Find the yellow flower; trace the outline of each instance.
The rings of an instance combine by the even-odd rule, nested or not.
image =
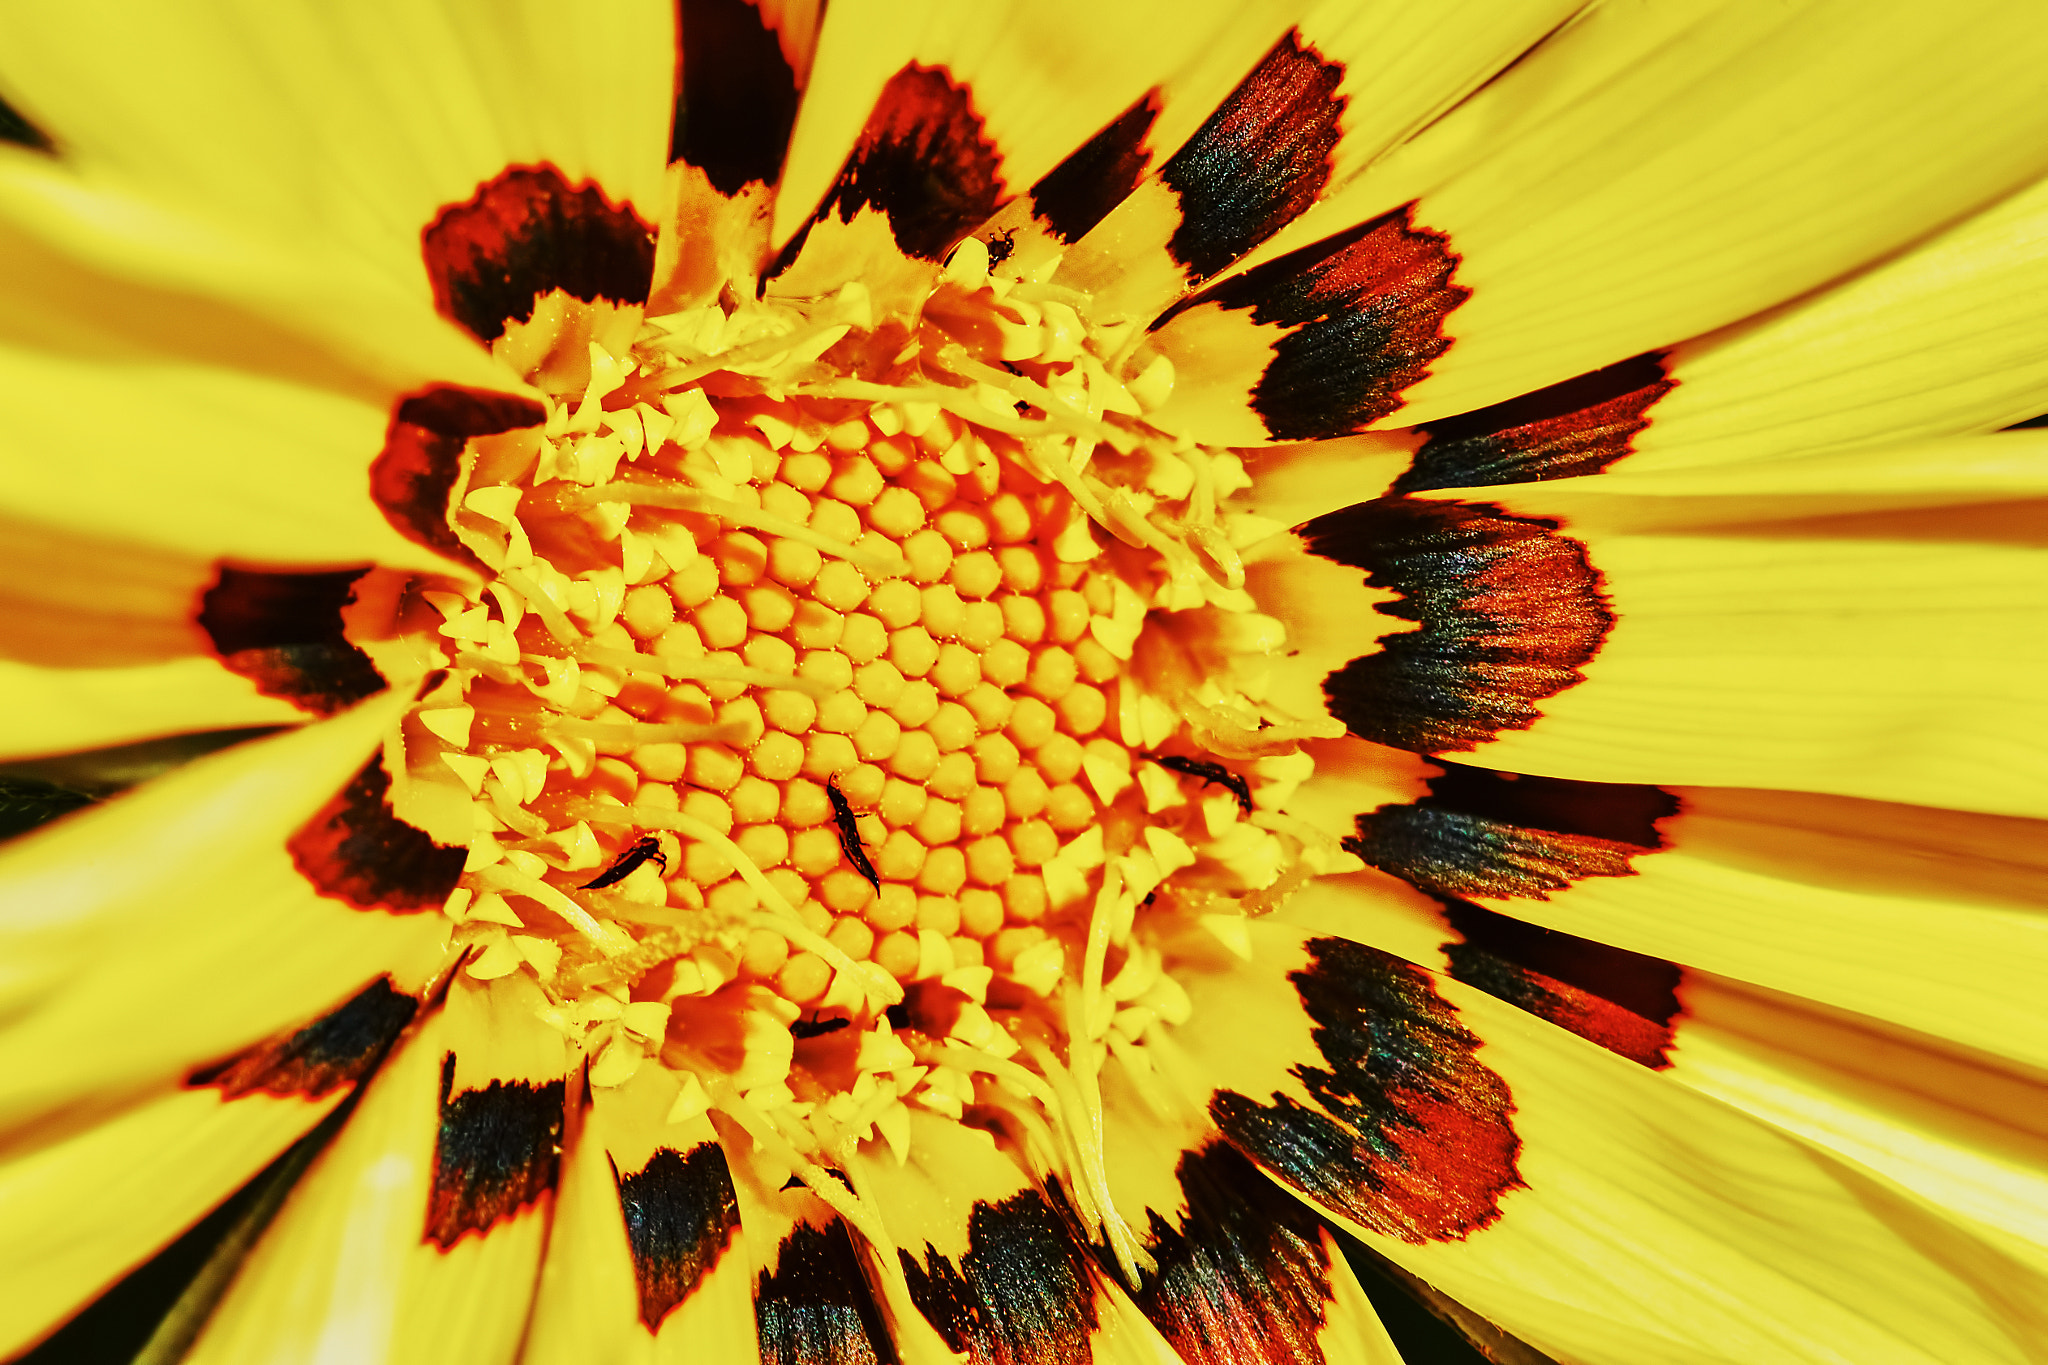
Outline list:
[[[0,364],[11,397],[1,492],[0,793],[36,828],[0,856],[0,1351],[77,1358],[68,1318],[218,1207],[224,1238],[150,1348],[189,1361],[1397,1361],[1347,1257],[1407,1284],[1494,1352],[1588,1362],[2032,1360],[2048,1336],[2043,617],[2048,439],[2004,428],[2048,410],[2048,28],[2024,5],[1527,1],[1168,4],[417,3],[45,7],[0,17]],[[103,788],[152,754],[205,752],[107,800]]]

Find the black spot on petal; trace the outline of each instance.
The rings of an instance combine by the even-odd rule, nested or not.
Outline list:
[[[1032,208],[1055,236],[1066,242],[1076,241],[1133,191],[1144,173],[1149,157],[1145,139],[1159,113],[1159,96],[1156,90],[1148,94],[1032,186]]]
[[[342,899],[360,908],[406,912],[440,909],[459,879],[467,854],[465,848],[439,846],[424,832],[398,819],[387,802],[390,780],[380,756],[371,760],[330,803],[314,816],[287,844],[295,865],[321,894]]]
[[[1416,803],[1390,806],[1357,817],[1357,832],[1344,846],[1374,866],[1394,874],[1431,893],[1453,898],[1525,896],[1540,899],[1585,877],[1632,875],[1631,859],[1662,845],[1655,822],[1677,812],[1677,799],[1657,787],[1506,774],[1445,763],[1443,773],[1430,781],[1431,795]]]
[[[703,169],[715,190],[731,197],[749,182],[775,183],[779,178],[799,100],[798,80],[784,57],[777,34],[766,22],[763,9],[747,0],[678,0],[682,49],[670,161],[680,160]]]
[[[1654,1068],[1667,1067],[1673,1022],[1681,1010],[1677,992],[1683,973],[1675,963],[1527,923],[1460,901],[1446,906],[1446,916],[1463,941],[1444,945],[1454,977],[1641,1064]]]
[[[581,300],[634,304],[646,302],[651,285],[655,242],[653,230],[626,206],[614,206],[594,183],[572,187],[553,166],[510,167],[482,185],[468,202],[446,206],[422,233],[423,255],[438,311],[488,345],[511,324],[531,318],[536,298],[558,288]]]
[[[1208,303],[1227,310],[1249,309],[1253,324],[1288,329],[1273,342],[1273,357],[1250,390],[1253,409],[1274,439],[1290,441],[1322,439],[1359,431],[1400,408],[1403,392],[1428,374],[1428,364],[1451,345],[1443,330],[1446,319],[1471,293],[1451,280],[1459,260],[1443,234],[1413,225],[1411,205],[1262,264],[1176,306],[1153,325],[1161,328],[1181,311]]]
[[[1660,354],[1651,352],[1490,407],[1423,425],[1427,440],[1391,489],[1397,493],[1446,488],[1499,485],[1585,475],[1601,471],[1630,452],[1632,438],[1649,423],[1649,409],[1672,388]]]
[[[969,231],[990,217],[1001,197],[1000,156],[984,132],[967,87],[956,84],[945,70],[909,64],[884,87],[846,165],[812,221],[835,211],[842,222],[851,222],[864,207],[886,213],[896,245],[909,257],[940,262]],[[808,226],[784,248],[773,273],[779,273],[795,260],[808,234]]]
[[[196,617],[228,669],[252,680],[263,694],[282,698],[314,714],[329,715],[385,689],[386,683],[366,655],[346,638],[341,610],[354,601],[354,583],[368,570],[304,573],[251,571],[222,566],[213,585],[203,592]]]
[[[1248,1156],[1311,1198],[1375,1231],[1415,1243],[1461,1238],[1499,1218],[1499,1198],[1521,1183],[1516,1166],[1521,1143],[1509,1120],[1513,1102],[1505,1082],[1474,1057],[1480,1040],[1460,1024],[1455,1010],[1437,994],[1424,971],[1387,953],[1343,939],[1309,940],[1310,966],[1290,975],[1310,1019],[1321,1066],[1306,1058],[1293,1069],[1320,1109],[1276,1093],[1265,1103],[1230,1090],[1212,1095],[1209,1114],[1232,1143]]]
[[[0,99],[0,141],[49,154],[55,153],[55,145],[49,135],[31,121],[9,102]]]
[[[714,1143],[704,1143],[683,1154],[672,1148],[660,1148],[641,1171],[623,1177],[614,1172],[636,1272],[642,1323],[657,1331],[665,1317],[691,1294],[727,1249],[740,1222],[736,1197],[722,1150]]]
[[[799,1224],[782,1242],[774,1271],[760,1274],[755,1297],[757,1325],[762,1365],[894,1365],[898,1358],[844,1224],[835,1218],[825,1229]]]
[[[1159,177],[1181,197],[1182,222],[1169,241],[1170,252],[1195,281],[1211,276],[1292,221],[1313,203],[1328,180],[1345,102],[1336,92],[1345,68],[1325,60],[1292,30],[1284,36],[1183,147],[1162,165]]]
[[[391,987],[389,979],[381,977],[344,1004],[302,1028],[276,1036],[223,1061],[197,1069],[186,1078],[187,1087],[217,1087],[228,1099],[259,1092],[277,1096],[298,1095],[314,1100],[340,1086],[354,1084],[372,1071],[417,1012],[418,1000]]]
[[[1095,1292],[1085,1255],[1042,1196],[1029,1189],[996,1204],[976,1203],[969,1216],[969,1249],[957,1265],[927,1248],[922,1266],[907,1250],[899,1253],[913,1301],[954,1352],[966,1355],[973,1365],[1062,1365],[1089,1357],[1088,1337],[1096,1329]]]
[[[1323,685],[1333,713],[1361,738],[1422,753],[1469,750],[1509,729],[1526,729],[1540,717],[1535,704],[1584,680],[1580,670],[1597,652],[1614,622],[1584,545],[1558,533],[1554,521],[1509,516],[1491,505],[1384,497],[1317,518],[1296,529],[1312,553],[1366,570],[1366,582],[1398,592],[1402,599],[1376,608],[1383,614],[1421,623],[1421,629],[1386,636],[1375,653],[1354,660],[1327,677]]]
[[[452,1095],[456,1058],[451,1052],[443,1061],[435,1165],[423,1237],[447,1251],[469,1232],[486,1234],[499,1220],[513,1216],[556,1187],[566,1087],[560,1079],[540,1085],[495,1080],[483,1088]]]
[[[541,424],[546,414],[539,404],[525,397],[438,384],[405,397],[398,403],[386,433],[384,447],[371,466],[371,495],[391,525],[409,539],[463,562],[482,567],[458,538],[448,522],[450,495],[459,477],[463,452],[468,439]]]
[[[1322,1365],[1324,1355],[1318,1335],[1326,1320],[1330,1293],[1328,1263],[1317,1218],[1308,1208],[1261,1173],[1236,1148],[1219,1142],[1182,1155],[1176,1172],[1187,1208],[1177,1227],[1152,1210],[1146,1244],[1158,1267],[1145,1278],[1134,1300],[1190,1365]]]

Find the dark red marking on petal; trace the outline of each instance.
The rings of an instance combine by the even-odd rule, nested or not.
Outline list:
[[[777,34],[765,21],[762,9],[748,0],[678,0],[681,49],[670,161],[682,160],[703,170],[714,188],[726,196],[734,195],[748,182],[774,183],[779,179],[800,96],[796,77],[783,54]]]
[[[28,148],[42,153],[55,154],[55,144],[48,134],[36,125],[8,102],[0,99],[0,142]]]
[[[264,695],[282,698],[311,713],[328,716],[385,689],[387,684],[366,655],[346,638],[341,610],[354,601],[354,584],[367,570],[302,573],[253,571],[222,566],[214,583],[201,596],[197,617],[228,670],[250,679]]]
[[[640,1172],[622,1177],[613,1167],[620,1203],[634,1260],[643,1324],[655,1332],[670,1312],[688,1298],[728,1248],[739,1223],[738,1204],[723,1153],[715,1143],[703,1143],[684,1154],[672,1148],[659,1149]]]
[[[1480,1040],[1459,1024],[1455,1010],[1439,996],[1422,970],[1387,953],[1346,940],[1325,938],[1307,942],[1311,965],[1289,975],[1315,1028],[1312,1035],[1326,1068],[1303,1062],[1293,1070],[1321,1108],[1315,1110],[1276,1092],[1267,1104],[1233,1091],[1217,1091],[1208,1110],[1227,1138],[1245,1154],[1319,1203],[1372,1230],[1412,1242],[1459,1239],[1497,1219],[1501,1196],[1522,1183],[1516,1170],[1520,1141],[1511,1124],[1512,1098],[1505,1081],[1474,1058]]]
[[[295,865],[322,895],[340,898],[359,908],[406,912],[440,909],[459,880],[467,854],[464,848],[439,846],[424,832],[396,817],[387,801],[390,779],[380,756],[373,759],[287,843]]]
[[[448,1250],[470,1231],[485,1235],[499,1220],[511,1217],[556,1188],[566,1086],[559,1080],[537,1085],[523,1082],[493,1081],[483,1088],[452,1095],[456,1058],[449,1052],[443,1061],[434,1172],[422,1238]]]
[[[844,1224],[835,1218],[825,1229],[800,1224],[783,1240],[774,1271],[759,1275],[755,1299],[758,1336],[762,1365],[894,1365],[898,1357]]]
[[[1673,1035],[1672,1022],[1682,1010],[1676,993],[1683,973],[1675,963],[1519,921],[1464,902],[1449,903],[1446,916],[1464,941],[1444,946],[1454,977],[1643,1065],[1658,1069],[1669,1065],[1667,1053]]]
[[[298,1030],[280,1034],[217,1063],[193,1070],[184,1081],[189,1088],[217,1087],[229,1100],[253,1093],[316,1099],[339,1087],[353,1084],[371,1072],[415,1015],[419,1001],[393,988],[387,977],[381,977],[343,1005]]]
[[[645,303],[651,287],[655,242],[653,230],[628,207],[613,205],[594,183],[572,187],[554,166],[511,167],[481,185],[469,202],[446,206],[422,233],[423,254],[437,310],[488,345],[511,324],[531,318],[536,298],[558,288],[583,301],[607,300],[621,304]]]
[[[438,384],[405,397],[398,403],[387,431],[383,449],[371,467],[371,495],[392,526],[409,539],[473,566],[482,567],[460,542],[449,523],[449,497],[461,473],[461,457],[468,439],[540,424],[546,419],[543,407],[533,400],[508,394]]]
[[[1090,1359],[1089,1337],[1098,1324],[1094,1288],[1085,1253],[1038,1191],[1026,1190],[993,1205],[977,1201],[968,1218],[969,1249],[958,1264],[926,1247],[922,1266],[907,1250],[899,1251],[911,1299],[952,1350],[977,1365],[1065,1365]]]
[[[911,63],[896,74],[884,88],[841,175],[813,217],[814,223],[835,210],[842,222],[850,222],[865,207],[886,213],[896,245],[909,257],[940,261],[969,231],[990,217],[1001,197],[1000,156],[985,134],[967,88],[955,84],[944,70]],[[808,234],[808,225],[786,246],[772,273],[779,273],[795,260]]]
[[[1338,120],[1347,102],[1336,93],[1345,71],[1341,64],[1327,61],[1291,29],[1185,144],[1161,166],[1160,179],[1180,195],[1182,221],[1167,246],[1195,282],[1213,275],[1291,222],[1313,203],[1330,177],[1332,156],[1340,135]]]
[[[1321,1365],[1325,1358],[1319,1338],[1331,1297],[1328,1260],[1315,1214],[1269,1179],[1228,1143],[1214,1142],[1200,1150],[1183,1153],[1176,1171],[1187,1207],[1176,1228],[1153,1209],[1145,1247],[1156,1258],[1157,1269],[1144,1277],[1134,1301],[1190,1365]]]
[[[1037,182],[1030,190],[1034,212],[1057,238],[1070,243],[1085,234],[1136,188],[1151,156],[1145,140],[1159,113],[1159,93],[1154,89]]]
[[[1678,812],[1678,800],[1658,787],[1515,775],[1445,763],[1443,773],[1430,781],[1430,796],[1412,804],[1388,806],[1356,817],[1357,833],[1343,845],[1369,863],[1434,894],[1449,897],[1531,897],[1540,899],[1585,877],[1633,875],[1632,858],[1662,846],[1655,822]]]
[[[1397,493],[1446,488],[1499,485],[1585,475],[1601,471],[1630,452],[1633,437],[1649,424],[1648,410],[1673,387],[1660,353],[1647,353],[1518,398],[1417,428],[1429,437],[1391,489]]]
[[[1274,356],[1251,390],[1252,406],[1272,437],[1286,441],[1321,439],[1360,431],[1399,408],[1403,392],[1429,373],[1428,365],[1451,344],[1442,331],[1446,319],[1471,293],[1450,280],[1461,257],[1450,251],[1446,235],[1412,225],[1411,205],[1259,266],[1177,306],[1153,325],[1162,326],[1182,309],[1209,302],[1227,309],[1250,309],[1253,323],[1290,328],[1273,343]]]
[[[1361,738],[1422,753],[1469,750],[1507,730],[1529,728],[1540,716],[1535,704],[1584,680],[1580,669],[1594,657],[1614,622],[1584,545],[1557,533],[1557,522],[1510,516],[1489,504],[1382,498],[1319,517],[1296,529],[1312,553],[1368,571],[1366,582],[1401,593],[1401,600],[1377,606],[1380,613],[1421,623],[1421,629],[1386,636],[1375,651],[1328,675],[1322,685],[1333,714]]]

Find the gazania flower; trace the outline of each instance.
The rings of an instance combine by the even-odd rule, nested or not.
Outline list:
[[[1379,1361],[1396,1358],[1335,1238],[1349,1232],[1494,1348],[1586,1362],[2023,1361],[2048,1340],[2043,891],[2042,434],[1993,431],[2047,410],[2048,28],[2023,4],[1076,4],[534,3],[16,8],[0,33],[7,471],[1,485],[6,753],[92,774],[168,735],[215,751],[18,839],[0,863],[0,1352],[25,1350],[240,1189],[225,1240],[152,1349],[196,1361]]]

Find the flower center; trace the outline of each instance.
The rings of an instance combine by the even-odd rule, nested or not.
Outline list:
[[[912,1104],[958,1118],[970,1104],[1076,1116],[1099,1103],[1094,1078],[1108,1050],[1132,1050],[1188,1008],[1154,941],[1166,920],[1199,922],[1222,936],[1300,879],[1301,843],[1268,811],[1309,772],[1300,728],[1276,724],[1243,695],[1235,671],[1252,618],[1225,500],[1246,482],[1237,456],[1164,437],[1142,419],[1172,385],[1164,360],[1120,383],[1078,297],[1030,280],[990,275],[986,248],[968,242],[915,317],[880,317],[858,283],[822,300],[710,303],[655,318],[553,294],[493,349],[549,397],[545,426],[472,439],[452,499],[451,528],[492,575],[476,592],[428,591],[450,673],[409,722],[408,741],[436,752],[476,822],[463,886],[449,903],[474,978],[531,977],[549,1018],[591,1055],[590,1084],[617,1087],[652,1063],[684,1076],[677,1117],[714,1108],[810,1169],[872,1135],[904,1143]],[[1125,1257],[1142,1256],[1101,1196],[1100,1154],[1067,1122],[1068,1189]]]

